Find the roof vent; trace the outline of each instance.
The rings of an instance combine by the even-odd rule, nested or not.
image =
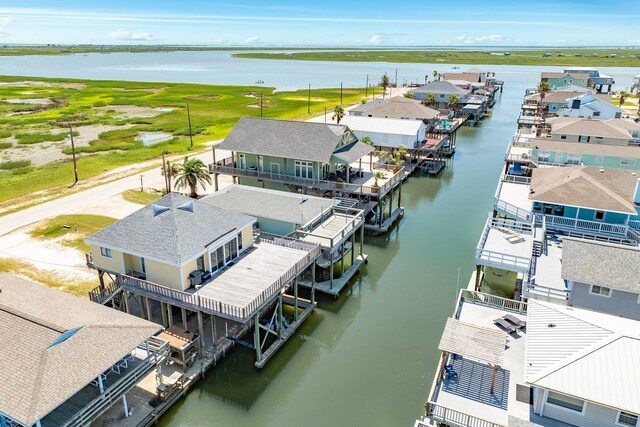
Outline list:
[[[154,217],[159,215],[169,210],[170,209],[169,207],[156,205],[154,205],[156,204],[152,205],[154,216]]]
[[[177,209],[193,213],[194,211],[193,201],[190,201],[178,206]]]

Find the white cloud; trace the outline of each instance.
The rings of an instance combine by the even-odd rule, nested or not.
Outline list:
[[[244,41],[244,43],[254,43],[259,41],[259,37],[251,36],[253,37],[247,37]]]
[[[374,35],[369,39],[370,44],[371,43],[377,44],[380,43],[382,39],[382,35],[378,34]]]
[[[225,44],[229,42],[229,40],[222,38],[216,38],[215,40],[214,38],[214,43],[217,44]]]
[[[111,37],[118,40],[124,40],[147,41],[151,41],[156,39],[153,34],[147,32],[141,33],[136,33],[128,31],[121,29],[113,31],[110,34]]]
[[[5,27],[10,24],[16,20],[11,16],[8,16],[0,18],[0,37],[7,37],[11,34],[5,31]]]
[[[470,43],[493,42],[503,42],[507,40],[501,35],[497,34],[491,34],[493,35],[477,36],[470,36],[462,35],[455,38],[456,41],[464,43]]]

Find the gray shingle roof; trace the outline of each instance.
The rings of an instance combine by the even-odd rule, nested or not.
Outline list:
[[[221,209],[201,201],[182,196],[176,193],[170,193],[155,202],[141,209],[85,239],[87,243],[110,248],[176,265],[180,265],[193,259],[204,251],[205,247],[231,231],[240,230],[255,221],[255,218],[242,214]],[[154,206],[170,208],[154,216]],[[193,203],[192,211],[181,209],[181,205]]]
[[[381,105],[385,104],[385,100],[381,99],[374,99],[362,104],[361,104],[349,110],[349,114],[352,112],[359,112],[363,113],[368,111]]]
[[[446,95],[454,94],[460,96],[467,96],[470,92],[469,90],[463,89],[449,82],[445,81],[434,81],[415,89],[414,89],[409,92],[416,93],[421,93],[439,95],[439,94]]]
[[[250,117],[243,117],[237,123],[229,134],[218,148],[232,151],[319,162],[329,162],[332,155],[341,140],[343,133],[349,130],[343,125],[256,118]]]
[[[355,141],[357,142],[347,145],[341,147],[335,151],[333,157],[338,160],[347,164],[353,163],[354,162],[374,151],[374,147],[364,143],[360,141]]]
[[[635,293],[640,293],[640,248],[624,245],[619,245],[565,237],[563,241],[562,256],[562,278],[591,285],[610,287]]]
[[[324,198],[254,187],[238,185],[232,185],[212,194],[200,201],[221,208],[238,212],[257,217],[287,222],[294,224],[304,225],[320,214],[322,210],[334,205],[333,200]]]
[[[0,274],[0,356],[0,412],[25,425],[31,425],[59,406],[147,339],[162,329],[159,325],[47,287],[7,274]],[[77,328],[82,328],[61,343],[51,346],[64,332]]]
[[[385,117],[394,118],[407,117],[413,119],[433,119],[440,115],[440,112],[436,110],[423,105],[419,101],[402,96],[398,96],[392,98],[385,102],[380,103],[365,111],[367,115],[374,117]]]

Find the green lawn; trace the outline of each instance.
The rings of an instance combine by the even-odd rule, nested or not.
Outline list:
[[[405,51],[379,50],[343,50],[327,52],[302,52],[284,53],[246,52],[234,54],[235,57],[246,58],[289,60],[363,62],[421,63],[434,64],[476,64],[558,66],[587,66],[636,67],[640,66],[640,49],[569,49],[549,48],[544,50],[509,50],[511,56],[504,56],[505,49],[486,51],[440,50],[409,50]],[[546,53],[552,54],[548,57],[542,57]],[[617,57],[610,57],[613,53]]]
[[[120,129],[101,132],[98,139],[83,147],[78,147],[78,173],[81,181],[101,175],[112,169],[157,158],[163,153],[187,154],[192,150],[205,149],[205,142],[224,138],[241,116],[260,116],[258,95],[263,92],[263,116],[270,118],[293,118],[303,120],[323,113],[326,106],[330,111],[340,100],[340,89],[316,89],[311,91],[311,114],[307,114],[307,90],[273,93],[273,88],[257,87],[111,81],[97,81],[0,76],[0,82],[16,82],[16,85],[0,85],[0,99],[29,98],[48,98],[57,100],[48,106],[0,103],[0,134],[24,135],[60,134],[70,123],[74,126],[130,126]],[[26,165],[8,170],[0,170],[0,207],[9,207],[17,202],[29,202],[41,195],[34,192],[47,190],[47,196],[62,194],[73,181],[73,167],[69,156],[68,160],[39,167]],[[126,117],[118,108],[133,107],[172,108],[154,117]],[[139,132],[158,132],[171,132],[175,138],[146,147],[136,139]],[[345,105],[359,103],[364,95],[364,89],[343,89],[343,101]],[[189,100],[194,146],[190,147],[186,104]],[[20,85],[24,80],[43,82],[47,85]],[[8,116],[10,112],[26,111],[32,113]],[[63,153],[70,154],[71,148],[67,147]],[[9,153],[5,147],[3,155]]]
[[[62,238],[62,243],[66,246],[74,248],[84,252],[89,252],[89,246],[84,242],[84,238],[98,231],[115,222],[115,218],[97,215],[78,214],[76,215],[62,215],[45,220],[30,232],[31,237],[47,239]]]
[[[145,206],[159,199],[161,196],[160,194],[150,193],[140,191],[135,189],[131,189],[122,193],[122,197],[127,201]]]

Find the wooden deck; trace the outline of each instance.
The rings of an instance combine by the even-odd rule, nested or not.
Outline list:
[[[317,282],[314,287],[315,290],[319,292],[337,297],[341,291],[357,273],[360,269],[363,263],[367,263],[368,255],[363,254],[356,257],[352,266],[345,270],[343,274],[340,278],[334,280],[332,285],[330,281]],[[311,280],[299,280],[299,286],[305,288],[311,289]]]
[[[382,225],[376,224],[365,224],[365,231],[369,233],[374,235],[386,233],[391,227],[404,213],[404,207],[400,207],[395,209],[391,215],[383,221]]]
[[[247,254],[242,256],[234,265],[223,272],[197,291],[200,296],[221,302],[225,304],[242,308],[247,307],[297,264],[307,256],[307,251],[281,246],[261,243],[255,245]]]
[[[320,245],[325,249],[330,249],[334,246],[338,245],[344,238],[348,238],[355,229],[359,227],[361,221],[354,221],[355,216],[338,213],[335,213],[303,237],[305,241],[315,243]]]

